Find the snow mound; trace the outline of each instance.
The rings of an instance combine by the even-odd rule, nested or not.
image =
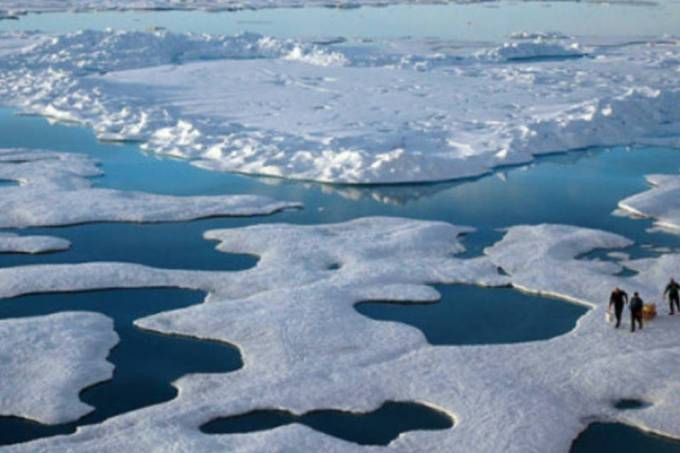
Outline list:
[[[95,162],[84,155],[19,149],[0,149],[0,178],[20,182],[19,186],[0,187],[0,228],[13,228],[35,226],[62,225],[102,221],[139,222],[179,221],[214,216],[242,216],[270,214],[287,208],[300,206],[292,203],[277,202],[265,197],[244,195],[177,197],[97,188],[92,187],[89,177],[101,174]]]
[[[174,33],[166,31],[143,32],[133,31],[101,31],[85,30],[42,39],[22,50],[15,59],[8,59],[3,65],[24,65],[34,69],[62,70],[81,74],[96,73],[169,64],[178,64],[198,60],[229,59],[285,58],[312,64],[326,65],[343,64],[344,60],[340,54],[329,52],[320,47],[287,39],[279,39],[254,33],[243,33],[231,36],[184,33]]]
[[[0,392],[0,415],[21,417],[47,424],[58,424],[75,420],[94,409],[79,400],[79,394],[82,389],[110,378],[114,368],[106,359],[110,349],[118,342],[111,319],[100,314],[67,312],[46,316],[0,320],[0,358],[2,362],[0,369],[0,378],[2,385]]]
[[[4,233],[0,232],[0,253],[41,253],[65,250],[70,247],[70,242],[64,239],[47,236],[21,236],[11,233]]]
[[[577,42],[571,42],[557,41],[540,36],[532,40],[522,40],[507,42],[500,47],[483,53],[482,56],[508,61],[537,60],[581,57],[587,54]]]
[[[560,32],[552,32],[548,31],[544,32],[531,32],[525,31],[523,32],[516,32],[511,34],[510,38],[514,40],[562,40],[571,39],[571,37]]]
[[[680,175],[650,175],[645,178],[653,187],[647,191],[627,198],[619,202],[619,208],[630,215],[653,218],[658,226],[673,231],[677,233],[680,228]]]

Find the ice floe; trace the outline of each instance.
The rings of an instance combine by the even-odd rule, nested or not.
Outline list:
[[[680,99],[676,81],[680,65],[680,44],[671,37],[613,44],[612,40],[571,38],[555,34],[517,34],[502,46],[452,43],[440,40],[384,40],[368,45],[349,40],[330,45],[250,34],[219,36],[159,32],[85,31],[57,36],[36,34],[3,34],[0,41],[11,40],[0,66],[0,101],[59,120],[86,124],[105,140],[140,140],[148,151],[191,159],[196,165],[219,170],[339,183],[388,183],[453,179],[483,174],[498,166],[530,161],[534,155],[587,147],[639,143],[679,145],[680,113],[675,107]]]
[[[666,175],[659,174],[646,176],[647,181],[652,185],[652,188],[639,194],[634,195],[623,200],[619,204],[619,208],[628,215],[652,218],[657,226],[677,234],[680,229],[680,176],[676,175]]]
[[[36,226],[61,225],[103,221],[143,222],[179,221],[214,216],[241,216],[270,214],[286,208],[299,206],[294,203],[277,202],[265,197],[249,195],[202,196],[184,197],[165,196],[139,192],[130,192],[92,187],[91,177],[101,175],[101,171],[93,160],[84,155],[21,149],[0,149],[0,179],[20,182],[18,186],[0,187],[0,228],[12,228]]]
[[[65,250],[70,247],[70,242],[64,239],[47,236],[21,236],[11,233],[4,233],[0,232],[0,253],[41,253]]]
[[[114,333],[112,320],[105,316],[94,313],[65,312],[46,316],[0,320],[0,380],[2,384],[0,392],[0,415],[21,417],[47,424],[63,423],[77,419],[94,409],[78,399],[81,389],[112,377],[113,367],[106,359],[110,349],[118,342],[118,336]]]
[[[184,451],[256,451],[266,448],[289,449],[322,448],[334,451],[356,451],[357,446],[298,425],[239,435],[206,435],[198,428],[209,420],[265,408],[283,408],[299,415],[319,408],[368,412],[388,401],[418,401],[445,411],[456,420],[453,430],[408,432],[389,444],[390,451],[436,450],[455,451],[567,451],[573,439],[591,420],[620,421],[670,436],[680,437],[676,377],[680,371],[679,332],[671,317],[661,316],[637,335],[615,330],[602,319],[613,285],[639,291],[651,302],[680,262],[680,255],[624,262],[639,273],[633,278],[618,277],[619,264],[579,258],[595,247],[616,250],[629,246],[630,240],[610,233],[562,225],[521,226],[509,228],[503,240],[486,250],[487,257],[460,260],[454,256],[463,249],[455,237],[470,230],[441,223],[389,218],[367,218],[341,224],[308,226],[264,225],[208,232],[205,237],[218,241],[220,251],[261,255],[257,267],[241,272],[170,271],[120,263],[36,266],[0,269],[0,297],[36,291],[151,286],[179,286],[210,291],[206,303],[137,320],[139,326],[167,334],[180,334],[236,344],[242,351],[245,367],[230,374],[189,375],[175,382],[180,391],[175,400],[112,418],[99,425],[84,427],[74,434],[9,447],[7,451],[60,451],[173,449]],[[358,314],[352,304],[366,299],[428,301],[438,296],[427,284],[460,282],[495,285],[511,283],[527,291],[554,295],[593,307],[570,333],[545,341],[506,345],[458,347],[431,347],[417,330],[403,324],[373,321]],[[634,411],[620,411],[615,402],[632,398],[650,402],[650,406]],[[501,266],[509,276],[500,275],[495,267]]]

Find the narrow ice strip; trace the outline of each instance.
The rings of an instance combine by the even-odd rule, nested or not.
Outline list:
[[[60,225],[102,221],[137,222],[163,222],[189,220],[214,216],[245,216],[270,214],[287,208],[298,207],[295,203],[278,202],[266,197],[249,195],[201,196],[181,197],[158,195],[140,192],[129,192],[93,187],[89,178],[102,173],[93,160],[83,155],[45,151],[14,149],[0,149],[0,179],[17,181],[19,186],[0,187],[0,228]]]
[[[11,233],[0,233],[0,253],[29,253],[33,254],[66,250],[70,247],[70,241],[56,237],[44,236],[21,236]]]
[[[680,44],[674,39],[654,39],[611,45],[604,40],[579,39],[547,34],[517,34],[501,46],[453,43],[440,40],[383,40],[370,47],[349,41],[339,46],[323,46],[297,40],[284,40],[253,34],[218,36],[156,32],[87,31],[58,36],[32,35],[27,45],[9,53],[0,65],[0,101],[56,119],[89,125],[102,140],[139,140],[148,151],[189,159],[201,168],[336,183],[390,183],[444,180],[481,175],[501,166],[527,162],[542,154],[589,147],[663,142],[671,146],[680,146],[680,93],[676,81],[680,65]]]
[[[629,215],[650,218],[654,219],[656,225],[677,234],[680,230],[680,175],[651,175],[646,177],[647,181],[653,186],[649,190],[629,197],[619,202],[619,208]]]
[[[45,316],[15,319],[0,320],[0,383],[0,415],[21,417],[47,424],[57,424],[72,421],[90,412],[94,408],[79,401],[79,394],[82,389],[112,377],[113,367],[106,359],[109,351],[118,341],[111,319],[99,314],[67,312]]]

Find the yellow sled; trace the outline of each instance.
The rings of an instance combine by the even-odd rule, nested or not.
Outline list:
[[[656,305],[657,304],[644,304],[643,307],[642,311],[643,319],[648,321],[653,319],[657,316]]]

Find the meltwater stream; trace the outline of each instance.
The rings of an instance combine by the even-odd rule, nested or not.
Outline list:
[[[203,171],[184,162],[144,155],[135,144],[100,144],[88,129],[49,124],[42,118],[16,115],[12,110],[0,110],[0,147],[40,148],[85,153],[100,161],[105,175],[94,180],[98,186],[179,195],[245,193],[267,195],[277,199],[303,202],[305,210],[284,212],[269,217],[208,219],[191,222],[143,225],[106,223],[54,228],[34,228],[23,230],[21,234],[46,234],[69,239],[73,245],[69,251],[39,255],[0,254],[0,266],[113,260],[135,262],[152,266],[192,269],[237,270],[255,266],[257,257],[219,253],[214,248],[215,244],[201,239],[204,230],[276,222],[311,224],[336,222],[372,215],[388,215],[449,222],[477,227],[479,231],[464,238],[467,256],[476,256],[502,236],[499,228],[517,224],[564,223],[606,230],[622,234],[636,241],[636,245],[625,251],[635,257],[653,254],[653,246],[680,250],[680,238],[668,234],[647,232],[652,222],[611,216],[619,200],[646,189],[643,174],[676,172],[680,167],[680,151],[661,148],[624,148],[585,150],[540,159],[531,165],[502,169],[490,176],[449,183],[367,187],[333,186]],[[442,330],[440,310],[453,302],[482,307],[490,302],[511,303],[516,291],[461,287],[442,287],[442,306],[409,306],[414,318],[408,319],[395,312],[405,307],[389,306],[387,312],[366,314],[378,318],[416,322],[431,343],[494,343],[546,338],[568,331],[584,310],[561,301],[543,300],[534,306],[526,303],[526,310],[536,310],[546,328],[544,333],[531,338],[522,337],[526,332],[485,331],[477,336],[470,330],[463,340],[437,339]],[[0,421],[0,432],[10,442],[73,430],[74,425],[67,428],[39,427],[24,420],[7,419]],[[595,435],[603,429],[611,435],[631,429],[618,425],[594,425],[575,442],[574,451],[603,451],[610,446],[608,437]],[[26,296],[20,316],[43,314],[49,297],[64,298],[68,295]],[[123,342],[112,354],[110,360],[134,361],[134,352],[124,353],[126,339],[117,320],[116,328]],[[120,413],[110,403],[100,399],[91,418]],[[16,299],[0,301],[0,317],[18,316]],[[464,316],[473,324],[483,325],[484,310],[468,310]],[[640,435],[646,451],[655,451],[656,436]],[[196,365],[199,371],[212,371],[192,362],[190,353],[184,372]],[[96,394],[97,386],[82,392],[83,399]],[[153,290],[141,290],[140,297],[154,299]],[[130,322],[142,315],[131,310],[125,314]],[[204,347],[201,341],[189,340],[189,349]],[[592,255],[589,259],[613,259],[603,255]],[[229,369],[229,359],[217,363]],[[220,353],[225,354],[223,345],[214,345]],[[155,305],[154,309],[168,310],[164,305]],[[131,403],[123,411],[140,406]],[[141,337],[148,333],[134,332]],[[162,387],[168,389],[166,378]]]

